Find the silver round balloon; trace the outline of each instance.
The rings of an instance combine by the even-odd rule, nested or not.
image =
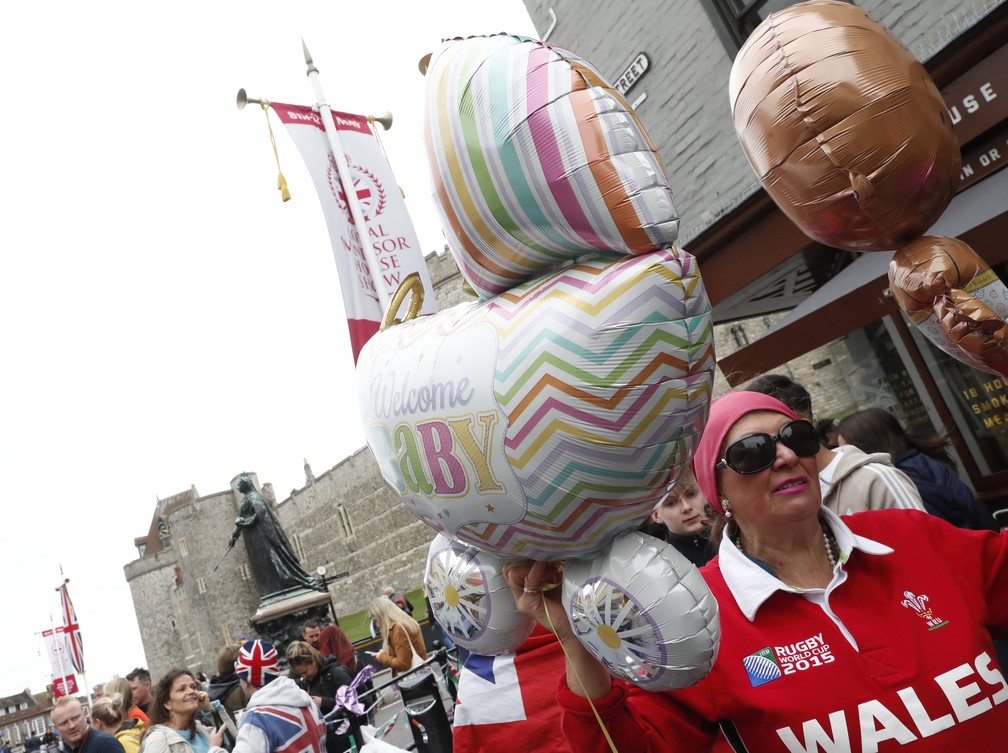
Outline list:
[[[440,533],[430,545],[425,577],[432,615],[456,643],[477,654],[494,655],[515,650],[528,638],[534,626],[533,619],[517,611],[513,596],[502,572],[505,559],[452,540]]]
[[[716,601],[696,568],[672,546],[658,539],[636,532],[628,532],[616,538],[609,551],[589,560],[565,560],[564,566],[563,601],[576,634],[589,651],[604,664],[613,676],[655,691],[687,687],[697,683],[707,675],[715,661],[720,635],[720,626]]]

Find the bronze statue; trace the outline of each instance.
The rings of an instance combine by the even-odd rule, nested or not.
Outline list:
[[[227,552],[234,546],[240,534],[244,531],[244,541],[254,581],[262,598],[281,592],[294,589],[325,590],[318,581],[308,574],[301,565],[278,520],[271,510],[260,492],[256,490],[249,476],[243,473],[238,477],[237,489],[245,495],[240,506]]]

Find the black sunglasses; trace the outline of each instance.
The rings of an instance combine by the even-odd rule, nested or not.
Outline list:
[[[762,432],[745,436],[725,448],[724,456],[715,466],[715,472],[727,467],[738,473],[744,475],[755,474],[772,466],[776,457],[776,444],[778,440],[800,457],[810,457],[816,455],[820,448],[818,436],[813,425],[805,420],[794,420],[782,426],[777,435],[773,436]]]

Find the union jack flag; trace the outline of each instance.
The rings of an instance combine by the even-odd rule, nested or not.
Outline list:
[[[242,724],[250,724],[262,730],[266,735],[268,742],[268,750],[272,753],[325,753],[325,724],[313,703],[311,708],[293,708],[289,711],[277,707],[265,706],[254,707],[248,710],[243,717]]]
[[[70,599],[65,581],[59,589],[60,594],[63,623],[62,631],[69,649],[69,657],[76,673],[84,673],[83,647],[81,635],[74,608]]]

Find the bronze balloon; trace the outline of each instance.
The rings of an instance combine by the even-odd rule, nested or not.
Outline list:
[[[853,4],[828,0],[811,0],[773,13],[755,29],[740,51],[731,70],[729,93],[735,128],[747,158],[767,191],[783,212],[808,235],[823,244],[852,251],[898,250],[888,271],[894,299],[931,342],[960,361],[980,370],[1008,376],[1008,289],[968,245],[953,238],[919,237],[935,223],[955,194],[961,168],[959,149],[946,106],[923,66],[888,31]]]
[[[896,252],[889,268],[890,289],[901,308],[935,345],[961,361],[980,370],[1008,376],[1008,330],[1004,318],[1008,313],[1008,290],[986,263],[969,245],[955,238],[925,236],[909,243]]]
[[[959,149],[947,108],[924,67],[889,32],[852,3],[818,0],[788,7],[771,15],[755,30],[740,50],[731,72],[729,91],[735,128],[748,160],[773,200],[807,235],[824,244],[853,251],[888,251],[927,231],[950,202],[960,171]]]

